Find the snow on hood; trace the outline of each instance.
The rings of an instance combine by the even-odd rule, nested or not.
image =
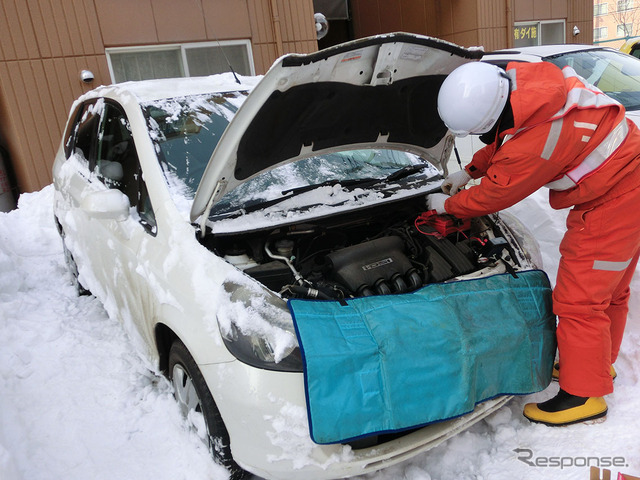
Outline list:
[[[204,214],[205,219],[212,205],[227,192],[246,180],[278,165],[314,155],[342,150],[369,148],[392,148],[411,151],[439,166],[448,159],[451,143],[443,140],[449,132],[437,114],[437,94],[444,77],[461,64],[481,58],[483,51],[477,48],[467,49],[435,38],[403,33],[396,33],[361,39],[307,55],[288,55],[278,59],[264,77],[254,88],[225,131],[208,164],[194,200],[190,215],[192,222]]]

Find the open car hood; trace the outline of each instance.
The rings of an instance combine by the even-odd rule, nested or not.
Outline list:
[[[226,129],[210,159],[195,196],[190,215],[192,222],[204,214],[206,218],[212,205],[231,189],[262,172],[282,164],[322,153],[367,148],[382,148],[406,150],[422,156],[444,171],[453,141],[437,112],[437,93],[446,75],[462,64],[482,57],[482,49],[467,49],[435,38],[403,33],[396,33],[365,38],[306,55],[292,54],[279,58],[251,92]]]

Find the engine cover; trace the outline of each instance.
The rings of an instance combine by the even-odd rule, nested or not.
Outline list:
[[[330,272],[329,275],[333,280],[346,286],[353,292],[363,296],[379,294],[401,293],[410,289],[418,288],[422,282],[419,275],[403,252],[403,240],[397,236],[388,236],[347,247],[333,252],[326,257]]]

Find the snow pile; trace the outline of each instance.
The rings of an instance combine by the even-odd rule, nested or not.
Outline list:
[[[78,297],[70,282],[52,215],[52,187],[20,197],[19,209],[0,216],[0,480],[84,480],[88,479],[221,480],[227,475],[209,459],[207,450],[181,418],[166,380],[150,371],[147,364],[137,354],[121,325],[108,317],[100,303],[93,297]],[[519,479],[587,479],[590,465],[609,468],[614,479],[618,472],[640,476],[640,450],[637,433],[640,429],[640,282],[636,278],[628,328],[617,365],[616,392],[606,398],[611,412],[602,424],[552,428],[531,424],[521,416],[523,403],[550,398],[558,388],[556,383],[537,395],[514,399],[507,407],[436,448],[399,465],[359,478],[372,480]],[[546,192],[540,192],[510,210],[534,232],[540,242],[546,267],[553,282],[558,261],[557,245],[563,233],[565,212],[551,212],[546,204]],[[300,426],[305,420],[303,411],[290,412],[283,405],[282,418],[272,418],[275,444],[288,439],[297,448],[283,448],[283,455],[304,466],[309,445],[300,436]]]
[[[226,473],[210,461],[207,449],[185,426],[166,380],[153,374],[136,353],[120,324],[108,317],[99,302],[94,297],[78,297],[70,283],[52,213],[52,186],[34,194],[21,196],[18,210],[0,216],[0,480],[139,479],[226,478]]]

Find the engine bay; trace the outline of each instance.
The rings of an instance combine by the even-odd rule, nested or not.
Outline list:
[[[424,197],[365,208],[335,217],[326,217],[307,223],[291,224],[253,232],[207,235],[201,239],[202,244],[270,289],[281,294],[285,298],[338,299],[411,292],[430,283],[439,283],[494,267],[513,273],[520,268],[522,255],[515,251],[505,225],[490,216],[480,217],[463,221],[447,215],[436,215],[425,210]]]

